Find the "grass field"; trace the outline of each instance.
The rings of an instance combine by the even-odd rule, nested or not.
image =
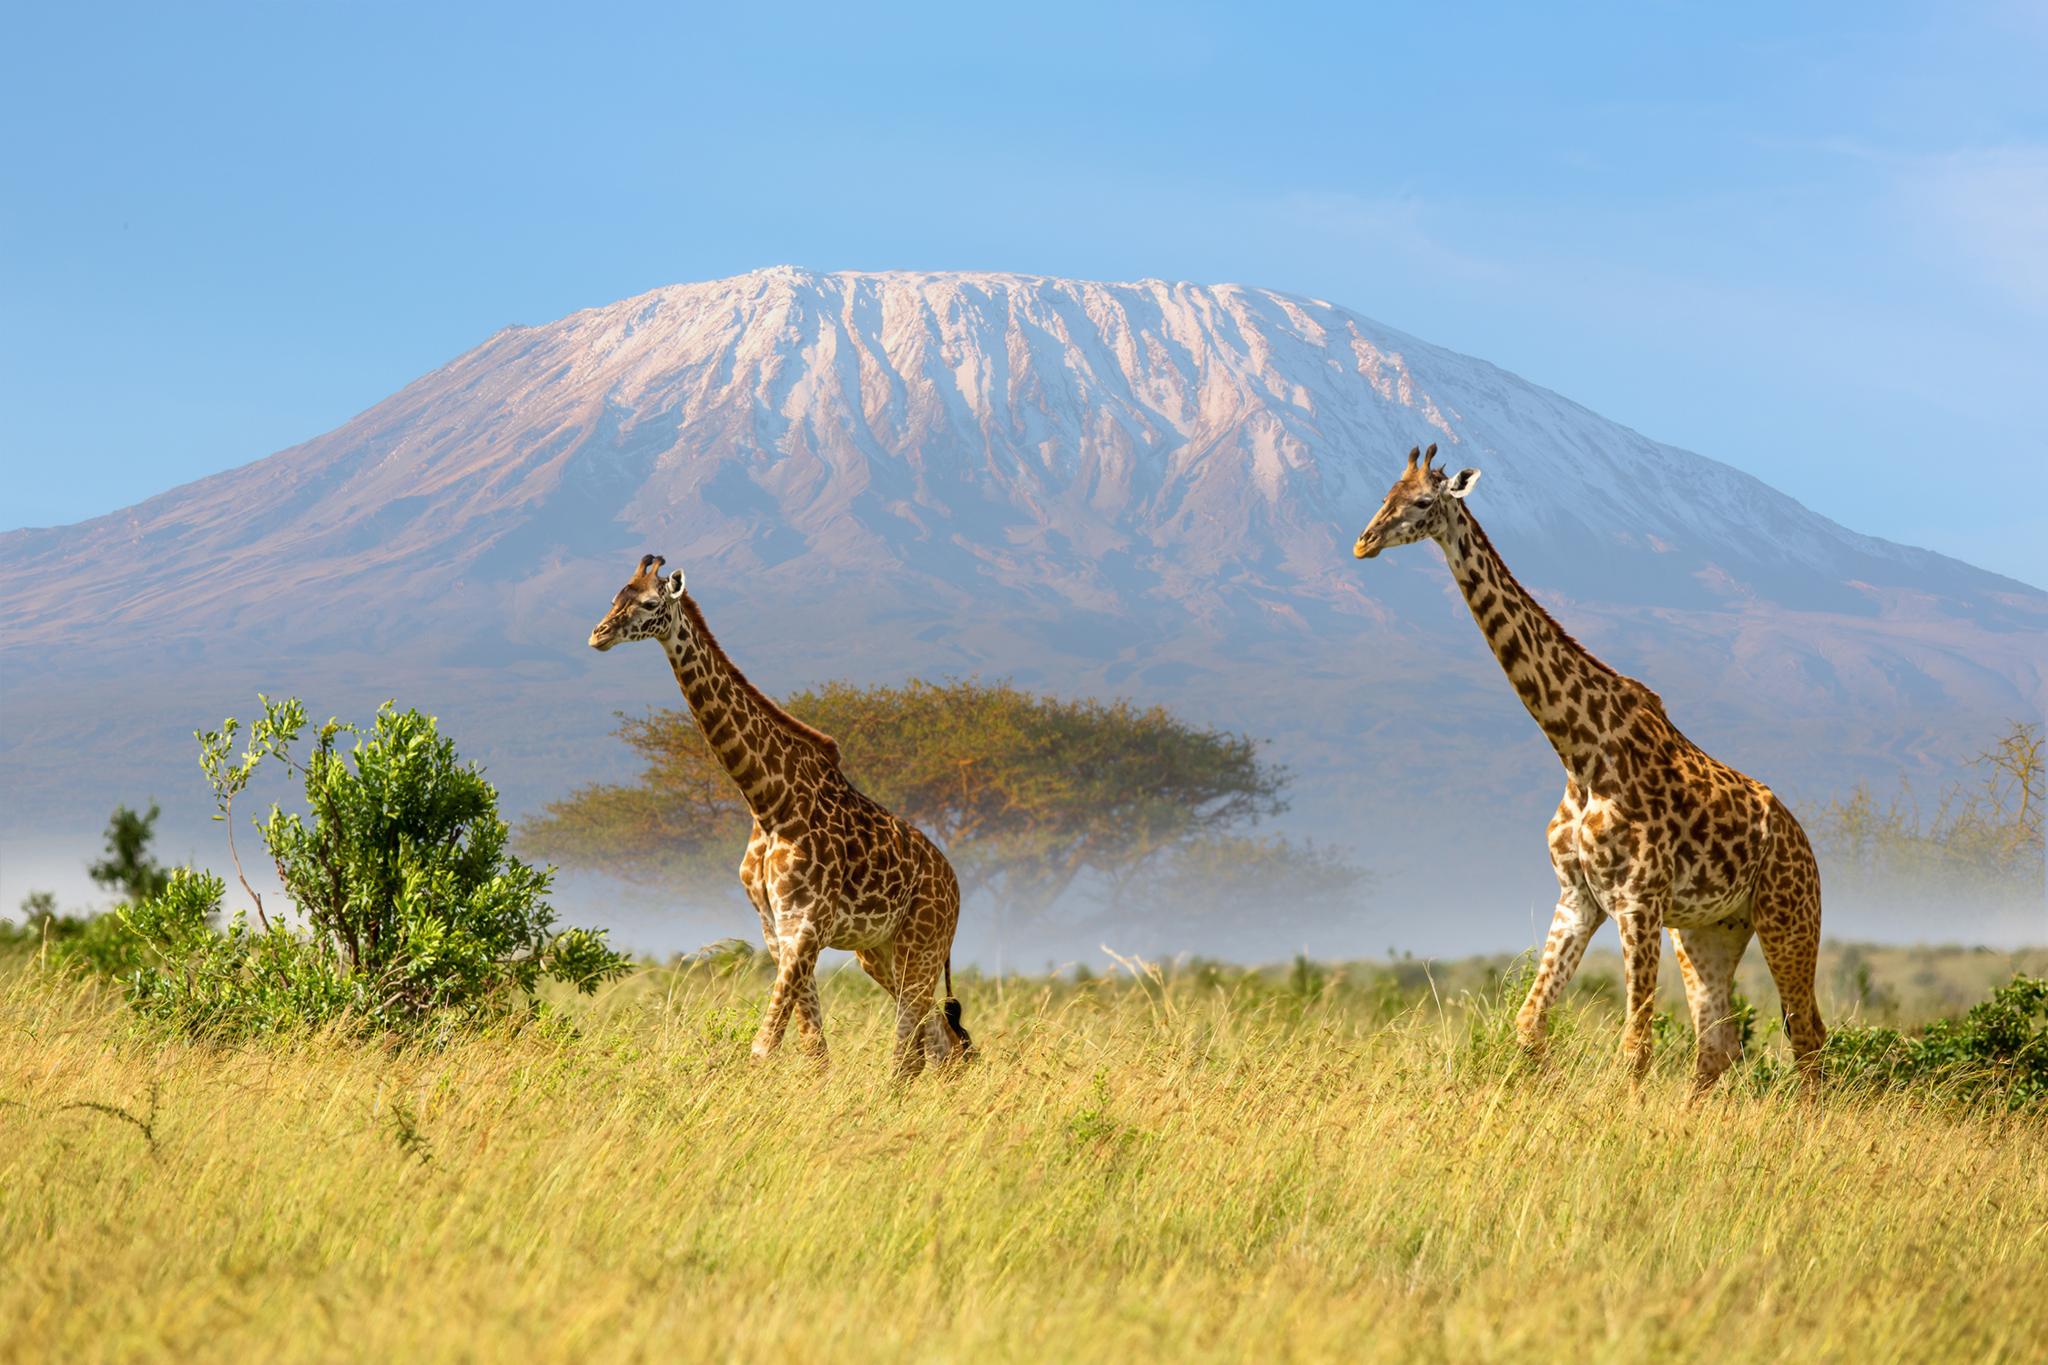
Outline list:
[[[0,964],[0,1359],[398,1359],[1558,1359],[2041,1360],[2048,1341],[2048,1120],[1963,1112],[1935,1099],[1738,1085],[1693,1108],[1683,1098],[1689,1036],[1664,1037],[1655,1074],[1638,1094],[1616,1077],[1614,1009],[1594,985],[1563,1010],[1552,1065],[1531,1072],[1504,1045],[1504,1010],[1477,996],[1487,964],[1426,973],[1421,994],[1307,967],[1266,977],[1186,969],[1169,981],[1012,979],[961,983],[982,1059],[958,1075],[890,1086],[882,1000],[861,978],[837,974],[825,988],[835,1061],[822,1075],[791,1052],[764,1066],[746,1058],[762,985],[754,965],[734,960],[641,971],[560,1022],[428,1048],[390,1049],[329,1036],[222,1051],[141,1032],[107,987],[38,970],[21,954]],[[1959,991],[2041,963],[1997,955],[1887,959],[1871,949],[1856,991],[1910,1015],[1914,973]]]

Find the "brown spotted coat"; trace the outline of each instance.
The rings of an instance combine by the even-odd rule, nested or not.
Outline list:
[[[1512,575],[1464,502],[1480,472],[1433,469],[1434,444],[1425,457],[1417,450],[1354,547],[1358,559],[1426,538],[1436,540],[1476,622],[1516,692],[1557,753],[1568,776],[1564,795],[1548,827],[1549,854],[1561,890],[1536,976],[1516,1023],[1525,1046],[1540,1052],[1547,1013],[1578,966],[1592,934],[1611,915],[1621,934],[1627,982],[1623,1052],[1636,1077],[1647,1068],[1662,929],[1671,931],[1698,1040],[1694,1085],[1708,1089],[1741,1052],[1732,998],[1734,971],[1753,934],[1759,942],[1783,1003],[1787,1031],[1802,1071],[1815,1073],[1826,1034],[1814,996],[1821,918],[1820,884],[1814,855],[1799,823],[1771,789],[1705,754],[1672,724],[1655,692],[1603,664],[1568,634]]]
[[[791,716],[747,681],[713,637],[679,570],[664,581],[661,556],[647,555],[588,640],[599,651],[640,638],[660,641],[696,721],[750,807],[755,824],[738,874],[779,967],[767,1011],[752,1047],[757,1059],[777,1048],[794,1011],[803,1048],[822,1060],[826,1046],[815,970],[821,948],[848,949],[896,1002],[896,1066],[905,1075],[964,1054],[969,1043],[950,993],[941,1010],[938,996],[958,918],[959,890],[950,862],[924,834],[859,791],[841,770],[834,740]]]

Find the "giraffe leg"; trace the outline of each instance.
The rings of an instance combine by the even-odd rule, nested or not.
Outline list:
[[[828,1060],[828,1051],[823,1030],[822,1009],[815,967],[801,976],[796,1007],[796,1015],[799,1047],[806,1055],[821,1065]]]
[[[949,1025],[940,1001],[940,976],[944,966],[943,960],[936,954],[924,952],[916,955],[912,979],[923,983],[916,991],[929,1001],[918,1030],[925,1060],[936,1067],[955,1061],[966,1049]]]
[[[915,1044],[924,1016],[935,1012],[928,1003],[922,1008],[915,1003],[916,990],[909,986],[908,955],[901,943],[892,941],[878,948],[858,950],[856,957],[863,970],[887,992],[896,1006],[897,1025],[893,1058],[899,1079],[917,1075],[925,1060]]]
[[[894,1056],[896,1074],[901,1079],[907,1080],[921,1073],[926,1061],[926,1048],[921,1041],[928,1027],[938,1015],[932,984],[928,982],[919,987],[907,988],[897,996],[897,1023]]]
[[[779,940],[776,932],[774,916],[766,885],[764,864],[767,845],[766,835],[756,821],[738,873],[744,891],[757,912],[761,925],[764,944],[770,953],[779,957]]]
[[[1706,1093],[1741,1054],[1740,1030],[1734,1017],[1733,990],[1734,974],[1752,933],[1747,916],[1719,924],[1685,929],[1672,928],[1671,934],[1684,981],[1697,1041],[1694,1081],[1695,1095]]]
[[[1537,972],[1516,1020],[1517,1034],[1525,1050],[1540,1057],[1545,1049],[1545,1030],[1548,1012],[1575,973],[1591,938],[1606,914],[1591,904],[1591,897],[1575,891],[1565,891],[1558,902]]]
[[[963,1060],[971,1051],[971,1042],[960,1022],[961,1008],[957,1000],[950,999],[950,954],[959,914],[959,891],[954,875],[942,858],[930,864],[905,937],[914,966],[909,979],[924,981],[934,1003],[923,1024],[925,1058],[936,1066]]]
[[[1811,1081],[1820,1078],[1820,1053],[1828,1035],[1818,1010],[1815,978],[1820,935],[1820,887],[1816,863],[1804,833],[1781,806],[1773,816],[1783,821],[1755,897],[1752,913],[1756,935],[1779,995],[1787,1031],[1801,1075]]]
[[[894,1056],[896,1075],[904,1080],[919,1074],[928,1058],[936,1063],[950,1057],[951,1046],[937,998],[938,980],[943,962],[925,947],[897,939],[879,953],[859,955],[864,969],[894,995],[897,1009]]]
[[[760,920],[764,944],[780,966],[783,956],[783,943],[776,930],[775,919],[763,874],[763,857],[767,841],[757,822],[750,843],[739,870],[742,885]],[[827,1052],[822,1025],[822,1011],[814,973],[805,976],[797,1001],[796,1012],[799,1044],[806,1054],[823,1062]]]
[[[808,915],[798,916],[795,931],[782,939],[777,976],[765,1015],[752,1047],[752,1055],[757,1059],[766,1057],[780,1044],[790,1018],[807,988],[815,992],[815,967],[822,944],[816,921]]]
[[[1615,893],[1609,900],[1622,939],[1626,993],[1626,1008],[1621,1051],[1634,1080],[1640,1082],[1652,1061],[1653,1018],[1664,915],[1664,897]]]

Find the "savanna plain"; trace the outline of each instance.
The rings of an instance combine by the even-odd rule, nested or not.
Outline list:
[[[1510,1043],[1516,972],[1506,960],[1252,971],[1198,964],[958,981],[979,1057],[950,1073],[892,1082],[885,1001],[856,971],[825,981],[831,1064],[747,1055],[765,984],[761,959],[736,948],[638,969],[590,998],[565,997],[523,1024],[392,1046],[328,1030],[225,1047],[145,1028],[111,985],[13,950],[0,960],[0,1356],[9,1360],[176,1359],[1564,1359],[2041,1360],[2048,1338],[2048,1125],[2040,1111],[1840,1083],[1810,1093],[1788,1078],[1776,1026],[1765,1017],[1733,1084],[1688,1103],[1689,1032],[1671,1015],[1651,1078],[1637,1091],[1618,1074],[1616,1012],[1597,961],[1556,1018],[1549,1061],[1529,1064]],[[2048,962],[2048,954],[1872,950],[1827,959],[1830,1023],[1878,1008],[1902,1023]]]

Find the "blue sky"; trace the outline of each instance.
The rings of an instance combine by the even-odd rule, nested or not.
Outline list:
[[[787,262],[818,268],[968,268],[1255,283],[1325,297],[1434,342],[1489,359],[1644,432],[1753,471],[1841,522],[2048,585],[2048,6],[1730,5],[1500,6],[814,7],[270,3],[12,8],[0,46],[0,526],[76,521],[320,433],[511,322],[537,322],[659,285]]]

